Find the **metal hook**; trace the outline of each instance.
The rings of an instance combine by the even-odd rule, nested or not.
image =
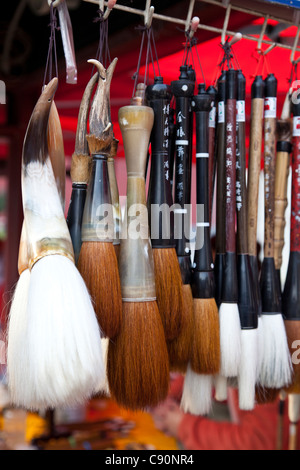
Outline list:
[[[226,9],[225,19],[224,20],[223,27],[221,35],[221,43],[224,44],[225,44],[226,38],[225,40],[226,34],[226,33],[229,21],[231,10],[231,4],[229,4]]]
[[[107,5],[107,7],[103,16],[103,20],[106,20],[109,16],[115,5],[117,1],[118,0],[108,0]]]
[[[155,7],[151,6],[151,0],[146,0],[146,4],[144,14],[144,24],[147,28],[148,30],[151,26],[154,12],[154,8]]]
[[[261,31],[257,46],[257,52],[262,53],[261,47],[263,39],[263,37],[265,33],[267,25],[268,19],[269,19],[269,15],[268,15],[264,18],[264,22]]]

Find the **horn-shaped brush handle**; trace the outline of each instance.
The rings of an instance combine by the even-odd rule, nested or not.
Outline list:
[[[145,172],[149,142],[154,120],[154,112],[149,106],[133,106],[120,107],[119,114],[119,124],[122,133],[127,171],[127,199],[125,223],[123,224],[119,259],[119,268],[123,301],[147,301],[156,299],[154,264],[151,244],[149,234],[148,214],[146,205]]]
[[[265,205],[265,223],[264,246],[264,258],[274,258],[274,220],[275,198],[275,180],[276,136],[277,99],[277,79],[273,74],[269,74],[265,80],[265,100],[264,123],[264,183]]]
[[[264,99],[264,82],[261,76],[257,76],[253,82],[251,88],[251,112],[250,135],[249,166],[248,164],[248,205],[247,209],[248,215],[248,247],[249,255],[256,257],[257,255],[257,221],[258,207],[259,185],[259,181],[261,166],[262,138],[263,134]]]
[[[171,208],[173,204],[173,198],[171,189],[169,164],[168,157],[169,118],[171,95],[172,97],[170,86],[163,83],[162,77],[156,77],[153,85],[147,87],[146,92],[147,102],[154,112],[154,123],[151,135],[151,163],[150,178],[148,192],[148,204],[149,222],[151,230],[151,239],[153,248],[168,248],[175,247],[174,232],[174,220],[173,213],[170,213],[170,220],[166,220],[166,217],[160,211],[158,227],[153,227],[151,213],[153,208],[158,208],[165,203],[167,207]],[[155,236],[153,236],[153,229],[155,229]]]

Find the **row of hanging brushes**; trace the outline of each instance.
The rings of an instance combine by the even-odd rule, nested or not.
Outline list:
[[[117,186],[112,160],[117,148],[110,116],[110,84],[117,59],[106,70],[99,61],[93,60],[98,70],[87,85],[79,112],[75,149],[72,159],[72,195],[67,219],[69,232],[61,215],[62,207],[47,208],[60,191],[56,184],[54,158],[49,165],[47,149],[51,157],[51,145],[45,143],[48,118],[51,102],[57,83],[55,78],[44,90],[31,119],[24,144],[23,161],[24,208],[28,242],[20,245],[30,247],[28,259],[20,268],[20,283],[26,263],[30,265],[30,296],[19,301],[16,289],[10,315],[8,353],[9,384],[14,403],[33,409],[71,404],[102,390],[109,393],[123,406],[133,409],[155,406],[167,396],[170,370],[183,372],[185,376],[182,404],[183,410],[203,415],[211,409],[213,386],[219,399],[226,397],[227,382],[239,388],[241,409],[253,409],[258,388],[279,390],[291,383],[291,365],[282,316],[278,279],[274,273],[274,193],[276,112],[265,114],[265,140],[266,228],[265,256],[261,277],[261,296],[259,287],[256,242],[257,212],[264,101],[276,103],[276,79],[271,75],[264,80],[258,76],[252,86],[251,126],[248,187],[245,174],[245,79],[242,72],[229,68],[221,73],[215,89],[200,82],[195,95],[195,70],[186,62],[180,69],[179,79],[167,86],[158,75],[153,85],[139,86],[131,104],[119,109],[119,123],[122,133],[127,169],[127,204],[119,238],[120,218]],[[194,124],[196,137],[196,164],[197,204],[205,210],[197,213],[195,251],[192,264],[186,225],[190,226],[187,207],[191,202],[192,137]],[[217,233],[214,265],[210,233],[210,226],[215,172],[217,180]],[[161,212],[157,220],[152,210],[154,204],[172,206],[174,200],[176,207],[168,225]],[[30,233],[32,205],[38,215],[38,233]],[[151,162],[148,195],[145,178],[150,141],[151,145]],[[175,102],[173,129],[174,141],[170,138],[170,119],[172,96]],[[28,301],[38,301],[48,305],[42,313]],[[59,242],[44,250],[42,240],[53,238]],[[52,193],[51,198],[42,183],[45,171]],[[141,236],[133,238],[131,228],[137,226]],[[66,272],[66,256],[72,264],[71,274]],[[41,141],[32,138],[37,131],[39,125]],[[173,165],[175,170],[173,194],[171,182]],[[90,292],[93,309],[82,278]],[[44,274],[42,265],[51,260]],[[297,271],[291,254],[291,269]],[[32,158],[37,169],[31,172]],[[97,90],[90,106],[94,86]],[[172,154],[171,148],[175,148],[175,163]],[[295,322],[285,311],[289,322]],[[215,123],[215,107],[219,117]],[[89,135],[87,128],[89,104]],[[43,202],[42,193],[49,195]],[[285,299],[294,298],[287,292]]]

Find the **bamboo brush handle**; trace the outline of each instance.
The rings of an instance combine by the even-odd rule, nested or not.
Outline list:
[[[259,185],[259,181],[261,166],[261,152],[262,144],[263,122],[264,98],[254,98],[251,102],[251,118],[250,141],[249,161],[248,170],[248,208],[247,206],[248,214],[248,251],[250,255],[256,256],[257,252],[257,219],[258,207]]]
[[[286,223],[285,218],[285,212],[288,204],[287,195],[287,186],[289,170],[289,152],[277,152],[275,175],[275,201],[274,224],[274,253],[275,269],[280,270],[282,263],[282,252],[284,244],[284,232]]]

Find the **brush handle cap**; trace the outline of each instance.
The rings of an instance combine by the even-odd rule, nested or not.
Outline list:
[[[238,70],[237,75],[237,100],[240,101],[245,101],[246,89],[246,79],[244,75],[241,70]]]
[[[270,257],[265,257],[262,264],[260,279],[260,283],[262,303],[262,314],[273,314],[282,313],[281,296],[281,290],[279,285],[278,278],[275,267],[274,258]]]
[[[251,99],[257,99],[255,98],[263,99],[265,95],[264,88],[265,90],[265,83],[262,77],[263,76],[258,75],[260,76],[256,76],[251,86]]]
[[[192,66],[193,65],[189,65],[188,68],[187,73],[189,80],[195,83],[196,81],[196,75],[195,71]]]
[[[277,95],[277,89],[278,81],[274,74],[270,72],[264,81],[265,83],[265,90],[264,95],[265,93],[265,97],[276,97]]]
[[[163,81],[163,77],[157,76],[159,77],[155,77],[153,85],[148,85],[146,89],[146,98],[149,103],[149,105],[151,105],[150,103],[156,100],[171,100],[172,96],[171,86],[164,83]]]
[[[193,96],[195,86],[195,82],[189,79],[189,77],[187,72],[188,68],[187,66],[181,66],[180,69],[180,76],[178,80],[174,81],[171,82],[171,91],[173,95],[177,98],[178,97],[184,97],[189,98]]]
[[[226,101],[229,100],[236,100],[237,96],[237,70],[233,69],[229,69],[227,72],[226,81]]]
[[[241,326],[242,329],[254,329],[258,327],[258,317],[256,305],[255,296],[253,289],[254,284],[253,279],[249,258],[248,254],[241,254],[237,256],[237,265],[238,287],[238,303]]]
[[[220,102],[225,102],[226,96],[226,83],[227,71],[223,71],[219,78],[218,77],[217,86],[217,101]]]
[[[300,116],[300,102],[299,98],[296,100],[292,101],[292,113],[293,117],[297,117]],[[299,93],[299,90],[298,91]]]
[[[292,152],[292,148],[293,148],[291,143],[287,141],[278,141],[276,147],[276,151],[278,152],[282,152],[290,154]]]
[[[282,296],[282,309],[283,315],[285,320],[300,320],[300,253],[291,251],[290,254],[288,267],[286,279],[284,288]]]

